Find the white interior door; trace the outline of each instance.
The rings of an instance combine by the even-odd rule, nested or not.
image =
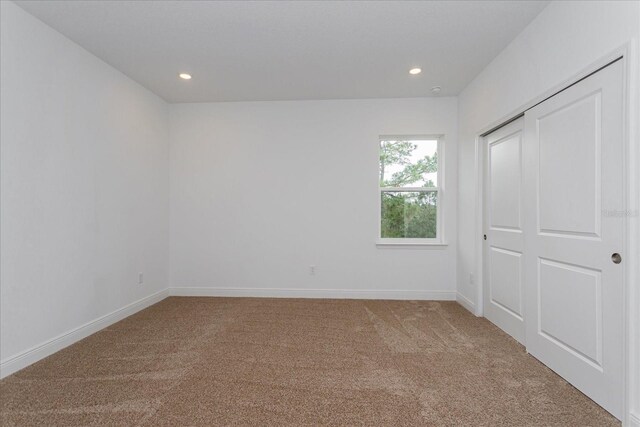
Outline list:
[[[614,214],[624,210],[623,189],[623,61],[618,61],[525,112],[524,165],[524,184],[525,280],[526,343],[528,351],[618,418],[623,414],[623,266],[614,254],[622,254],[624,226],[622,215]]]
[[[485,137],[484,200],[485,211],[484,216],[485,225],[484,264],[483,297],[485,317],[523,344],[525,339],[523,289],[524,280],[522,210],[522,153],[524,119],[520,118],[504,126]]]

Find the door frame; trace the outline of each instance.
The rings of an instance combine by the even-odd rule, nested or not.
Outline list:
[[[624,389],[623,416],[622,422],[624,426],[640,427],[640,226],[639,221],[630,221],[631,216],[638,217],[640,213],[640,87],[639,53],[636,40],[631,40],[587,66],[577,73],[495,121],[480,129],[475,134],[475,176],[476,180],[474,253],[475,257],[474,276],[476,278],[474,315],[482,317],[484,313],[483,301],[484,287],[484,251],[483,236],[484,230],[484,153],[485,137],[497,129],[524,115],[525,111],[592,74],[617,59],[623,61],[624,77],[624,111],[623,122],[624,154],[627,162],[623,165],[625,185],[623,207],[623,223],[625,239],[623,245],[626,260],[623,276],[623,297],[627,304],[623,307],[624,315],[623,352],[624,361],[623,372]]]

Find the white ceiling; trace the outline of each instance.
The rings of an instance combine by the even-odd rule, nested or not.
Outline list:
[[[431,96],[430,87],[437,85],[442,87],[441,95],[456,95],[547,5],[546,1],[314,2],[125,1],[73,1],[16,1],[18,5],[169,102],[183,102],[408,97]],[[408,69],[415,66],[423,68],[422,75],[409,76]],[[187,82],[176,77],[179,72],[192,73],[193,79]]]

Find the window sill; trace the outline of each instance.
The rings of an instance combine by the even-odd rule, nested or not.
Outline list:
[[[420,248],[429,249],[442,249],[447,248],[448,244],[444,242],[432,241],[434,242],[424,242],[410,241],[406,242],[396,241],[386,241],[386,239],[378,239],[375,244],[379,248],[403,248],[416,249]]]

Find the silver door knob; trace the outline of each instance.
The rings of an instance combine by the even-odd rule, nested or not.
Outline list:
[[[614,253],[611,255],[611,259],[614,264],[620,264],[622,259],[620,254],[618,253]]]

